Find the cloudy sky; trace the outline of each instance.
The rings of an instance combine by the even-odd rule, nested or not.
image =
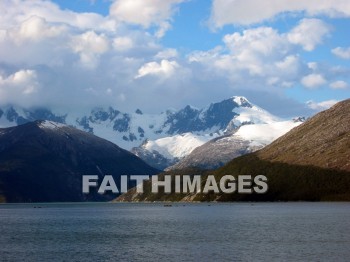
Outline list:
[[[80,110],[97,106],[110,106],[127,111],[139,108],[146,112],[159,112],[169,108],[180,108],[187,104],[199,107],[236,95],[243,95],[253,102],[280,116],[306,115],[328,107],[337,101],[349,98],[350,90],[350,2],[346,0],[129,0],[51,0],[0,0],[0,105],[13,104],[24,107],[48,107],[66,110]]]

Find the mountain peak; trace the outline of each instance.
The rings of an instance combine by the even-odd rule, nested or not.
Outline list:
[[[251,109],[252,105],[247,98],[246,98],[242,96],[235,96],[231,97],[231,98],[234,102],[240,106],[245,107],[250,107]]]

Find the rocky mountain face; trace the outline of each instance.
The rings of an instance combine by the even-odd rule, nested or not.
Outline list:
[[[0,127],[9,127],[37,120],[49,120],[72,126],[110,141],[127,150],[131,151],[152,166],[158,169],[164,169],[175,164],[186,157],[195,149],[209,141],[229,134],[244,126],[259,124],[269,124],[282,121],[277,117],[272,115],[250,102],[245,98],[236,96],[217,103],[213,103],[202,109],[197,109],[189,106],[177,111],[171,110],[158,114],[144,114],[139,108],[133,113],[125,113],[111,107],[107,108],[96,108],[88,112],[79,114],[72,112],[59,113],[45,109],[26,109],[9,106],[0,109]],[[227,153],[224,154],[220,165],[225,162],[228,157],[236,156],[238,152],[244,153],[252,151],[262,146],[251,145],[251,140],[243,141],[234,141],[233,146],[242,144],[243,148],[237,148],[237,152],[226,157]],[[215,162],[208,167],[217,167]],[[271,141],[264,141],[263,146],[271,142]]]
[[[206,143],[196,148],[188,155],[173,165],[167,168],[166,170],[171,170],[189,168],[214,169],[219,168],[231,160],[240,156],[259,150],[269,144],[274,140],[305,121],[305,119],[298,118],[290,121],[282,121],[260,124],[255,124],[243,125],[224,135],[213,139]]]
[[[132,153],[139,157],[147,163],[149,163],[151,166],[156,168],[160,170],[164,170],[176,164],[179,160],[178,158],[167,158],[155,150],[149,151],[150,150],[145,150],[141,145],[140,147],[136,147],[131,150]]]
[[[154,175],[159,171],[149,166],[143,161],[131,153],[108,141],[77,129],[53,121],[36,121],[15,127],[0,129],[0,199],[4,202],[38,202],[61,201],[97,201],[108,200],[116,196],[98,194],[96,190],[87,195],[82,193],[82,175],[96,175],[101,179],[106,175],[112,175],[118,185],[121,175]]]
[[[253,108],[252,104],[243,97],[235,97],[216,103],[214,103],[203,109],[198,109],[188,106],[178,111],[173,111],[169,110],[160,114],[143,114],[141,110],[137,109],[134,113],[125,113],[111,107],[107,108],[96,108],[84,114],[78,114],[67,112],[63,114],[54,112],[47,109],[36,109],[30,110],[11,106],[0,109],[0,127],[8,127],[18,125],[37,120],[46,120],[53,121],[73,126],[83,130],[105,138],[119,145],[126,149],[130,149],[135,146],[139,146],[146,138],[152,140],[179,134],[208,131],[216,132],[225,130],[229,124],[238,114],[234,109],[245,108]],[[233,122],[230,126],[234,127]]]
[[[232,135],[224,135],[209,141],[206,143],[196,148],[187,156],[178,162],[166,168],[167,171],[171,170],[175,170],[187,168],[191,167],[203,169],[214,169],[218,168],[222,166],[231,160],[238,157],[255,151],[262,148],[264,145],[251,145],[250,141],[239,138],[235,139],[232,139]]]
[[[188,108],[186,110],[191,111],[198,121],[205,118],[205,122],[213,124],[206,128],[197,123],[193,125],[202,128],[202,130],[176,134],[168,137],[145,141],[141,146],[132,149],[132,152],[139,156],[151,165],[160,169],[164,169],[169,170],[188,167],[192,167],[209,169],[213,169],[223,165],[232,159],[239,156],[259,149],[270,143],[275,139],[301,123],[306,119],[300,118],[294,120],[284,121],[249,102],[246,98],[238,97],[232,98],[199,110]],[[209,119],[219,119],[214,123]]]
[[[56,115],[48,109],[37,109],[29,110],[21,109],[14,107],[11,106],[0,109],[0,128],[9,127],[24,124],[32,121],[39,120],[48,120],[60,123],[65,123],[66,115]]]
[[[123,195],[117,200],[122,201],[142,201],[151,198],[153,202],[158,200],[171,201],[176,200],[187,201],[350,201],[350,99],[338,103],[331,108],[316,115],[290,131],[259,151],[242,156],[234,159],[222,167],[214,171],[208,171],[203,174],[203,180],[206,180],[206,175],[214,175],[217,182],[225,175],[233,175],[236,179],[240,175],[248,175],[252,176],[263,175],[267,177],[268,191],[264,194],[233,194],[216,193],[206,194],[198,193],[177,195],[160,193],[156,195],[148,194],[141,195],[136,193],[134,189]],[[191,175],[201,173],[197,170],[172,170],[163,174],[180,175],[184,174]],[[151,183],[146,185],[151,188]]]

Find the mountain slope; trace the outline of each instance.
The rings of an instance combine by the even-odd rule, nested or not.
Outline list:
[[[243,97],[233,97],[218,103],[214,103],[200,110],[194,108],[188,107],[174,115],[174,125],[169,131],[173,130],[180,123],[181,128],[176,129],[181,132],[188,131],[192,132],[176,134],[168,137],[145,141],[141,146],[133,148],[131,151],[151,165],[159,169],[163,169],[169,167],[169,165],[160,165],[159,163],[175,164],[174,168],[195,166],[205,168],[214,168],[222,165],[233,158],[260,148],[271,142],[272,140],[286,132],[296,125],[285,126],[278,135],[274,134],[261,142],[262,138],[267,136],[262,132],[257,134],[261,136],[247,137],[245,135],[241,138],[242,134],[236,136],[229,140],[229,135],[242,129],[250,129],[246,127],[254,126],[253,131],[250,131],[250,135],[259,129],[257,125],[261,125],[260,129],[267,125],[268,134],[275,131],[274,125],[281,125],[281,119],[268,113],[264,110],[253,104]],[[211,160],[209,156],[205,156],[209,160],[201,163],[198,152],[203,152],[203,148],[199,149],[203,145],[207,150],[209,154],[214,151],[217,153]],[[192,117],[185,126],[184,119],[188,119],[183,115],[191,115]],[[218,147],[226,147],[225,151],[215,150]],[[229,149],[231,145],[237,149],[232,153]],[[193,152],[195,156],[187,158]],[[178,161],[182,162],[177,166]],[[189,129],[190,125],[194,128]],[[257,141],[257,145],[253,143]]]
[[[323,168],[337,169],[341,170],[350,171],[350,98],[338,103],[329,109],[318,114],[302,125],[294,129],[290,132],[278,139],[272,144],[268,146],[256,154],[261,159],[273,162],[279,162],[300,165],[311,165]]]
[[[175,164],[179,161],[187,156],[194,150],[213,138],[214,137],[218,136],[218,134],[201,134],[185,133],[183,134],[179,134],[155,140],[146,140],[141,146],[132,148],[131,152],[138,156],[150,165],[158,169],[163,170]]]
[[[152,196],[153,200],[161,199],[169,201],[176,200],[205,201],[310,201],[350,201],[350,99],[338,103],[331,108],[318,114],[299,126],[293,129],[266,147],[259,151],[236,158],[224,166],[212,172],[208,172],[203,176],[202,187],[208,175],[214,175],[217,182],[225,175],[232,175],[237,179],[237,175],[248,175],[252,176],[263,175],[267,177],[269,190],[266,194],[228,194],[218,193],[204,194],[200,193],[188,194],[180,199],[176,194],[158,194],[157,197]],[[131,190],[126,194],[121,196],[118,200],[134,200],[141,201],[150,197],[149,195],[139,195]],[[177,174],[176,170],[169,174]]]
[[[301,124],[303,122],[298,120],[294,120],[292,121],[283,121],[264,124],[256,124],[244,125],[238,128],[231,133],[216,138],[196,148],[186,157],[174,165],[166,169],[167,170],[181,169],[190,167],[206,169],[213,169],[218,168],[235,158],[258,150],[269,144],[274,140],[287,132],[291,129]]]
[[[82,175],[98,175],[100,178],[107,174],[112,175],[118,183],[120,175],[130,174],[135,175],[152,175],[158,172],[129,152],[108,141],[87,133],[65,125],[49,121],[37,121],[14,127],[0,130],[0,195],[8,202],[69,201],[100,200],[112,199],[112,195],[100,195],[94,192],[88,195],[82,194]]]
[[[331,108],[318,114],[292,130],[261,150],[233,160],[213,173],[218,180],[226,174],[239,175],[265,175],[268,179],[269,191],[262,195],[215,194],[211,196],[196,195],[192,199],[199,199],[224,201],[245,200],[306,200],[310,201],[331,200],[350,200],[350,124],[350,99],[338,103]]]

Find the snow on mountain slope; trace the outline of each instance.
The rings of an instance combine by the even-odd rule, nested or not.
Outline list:
[[[151,152],[156,151],[165,157],[171,160],[175,158],[182,158],[191,153],[196,147],[200,146],[213,138],[215,135],[210,136],[209,134],[205,135],[198,135],[190,133],[184,133],[186,134],[176,135],[169,137],[162,138],[152,141],[147,141],[143,146],[144,149]]]
[[[237,127],[245,123],[256,123],[254,124],[261,123],[271,123],[281,120],[277,117],[272,115],[266,111],[256,106],[252,106],[251,108],[239,108],[234,111],[239,115],[233,119],[233,121]]]
[[[143,114],[135,113],[129,114],[123,113],[119,113],[115,116],[109,116],[108,118],[99,116],[94,112],[91,117],[81,117],[77,119],[78,124],[86,130],[115,143],[121,147],[128,150],[143,143],[147,139],[156,139],[167,136],[167,128],[163,126],[167,118],[167,113],[162,113],[158,115],[154,114]],[[97,113],[105,113],[106,111],[102,109]]]
[[[222,166],[231,160],[242,155],[253,152],[262,148],[267,145],[293,128],[301,124],[303,122],[291,120],[287,121],[274,122],[267,124],[257,124],[243,125],[236,130],[229,134],[215,138],[193,150],[190,154],[173,165],[167,168],[167,170],[181,169],[191,167],[207,169],[214,169]]]
[[[257,140],[260,144],[270,140],[264,132],[269,132],[268,136],[275,137],[274,133],[281,134],[285,129],[281,128],[281,131],[267,131],[268,128],[264,129],[264,125],[276,123],[282,120],[250,102],[245,97],[235,96],[219,102],[213,103],[202,109],[187,106],[179,110],[168,110],[159,114],[145,114],[139,109],[132,113],[122,112],[112,107],[96,108],[84,112],[69,112],[45,109],[27,109],[10,106],[0,108],[0,128],[18,125],[37,120],[47,120],[72,126],[106,139],[125,149],[130,150],[145,160],[151,165],[153,160],[164,167],[160,162],[172,163],[187,156],[197,147],[216,137],[231,133],[243,127],[239,134],[244,137],[249,135],[258,134],[251,140]],[[254,128],[250,125],[263,125]]]
[[[235,97],[218,103],[212,104],[201,110],[190,107],[184,109],[190,114],[194,114],[198,113],[198,120],[210,122],[211,116],[217,114],[221,114],[217,118],[225,119],[225,121],[215,121],[216,125],[204,131],[198,132],[184,133],[186,134],[197,135],[200,141],[191,144],[190,140],[182,139],[178,139],[178,135],[162,138],[154,141],[150,140],[137,148],[133,148],[132,152],[147,161],[151,165],[160,169],[164,167],[158,163],[166,159],[166,163],[174,163],[181,161],[189,155],[197,148],[202,146],[211,140],[208,150],[211,151],[211,146],[215,148],[215,154],[214,158],[218,161],[212,165],[220,165],[234,157],[257,150],[268,144],[300,123],[291,120],[285,121],[273,115],[259,107],[251,103],[245,97]],[[200,162],[199,155],[195,161]],[[224,118],[229,115],[231,119]],[[205,158],[211,158],[208,154]],[[197,121],[196,125],[201,125]],[[221,147],[224,151],[219,151]],[[161,156],[162,160],[158,157]]]
[[[267,122],[274,117],[251,103],[245,97],[233,97],[216,103],[212,103],[202,110],[191,106],[187,106],[179,110],[168,110],[160,114],[143,114],[141,110],[137,109],[134,113],[124,113],[112,107],[104,108],[96,108],[87,112],[78,112],[51,111],[47,109],[26,109],[10,106],[0,109],[0,127],[6,127],[13,126],[36,120],[48,120],[63,123],[83,130],[89,132],[113,142],[124,148],[129,150],[134,147],[141,145],[146,139],[154,141],[158,139],[180,134],[190,133],[203,135],[235,129],[241,125],[249,123]]]
[[[266,145],[270,143],[290,130],[303,122],[295,122],[291,120],[289,121],[274,122],[265,124],[259,124],[245,125],[240,127],[237,132],[234,133],[231,137],[232,140],[237,138],[249,141],[255,145]]]
[[[248,101],[245,97],[239,96],[235,96],[231,98],[232,103],[238,105],[231,110],[234,114],[232,118],[229,122],[223,132],[228,132],[234,130],[243,125],[250,124],[261,124],[277,122],[282,120],[280,118],[271,114],[265,110],[255,105]],[[208,110],[207,108],[203,110],[202,115]],[[229,99],[224,101],[230,101]]]
[[[60,123],[59,123],[51,121],[46,120],[42,122],[39,125],[40,128],[49,129],[56,129],[64,127],[66,127],[68,126]]]

